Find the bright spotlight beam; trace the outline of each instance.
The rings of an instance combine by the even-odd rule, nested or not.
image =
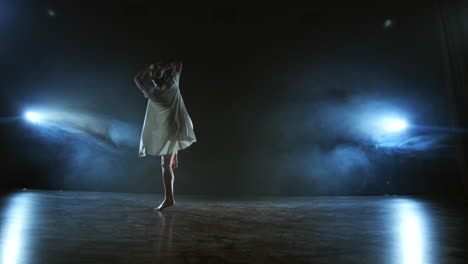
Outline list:
[[[41,119],[39,114],[34,112],[27,112],[25,115],[26,119],[28,119],[30,121],[35,123],[40,121],[40,119]]]
[[[407,128],[408,125],[407,125],[406,121],[399,119],[389,119],[391,120],[386,120],[384,123],[384,127],[386,131],[391,132],[396,132],[401,131]]]

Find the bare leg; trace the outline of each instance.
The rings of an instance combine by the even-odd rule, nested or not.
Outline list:
[[[177,168],[178,166],[178,158],[177,158],[178,156],[176,152],[172,160],[172,168]]]
[[[159,211],[160,211],[166,208],[175,204],[173,192],[174,175],[173,170],[173,164],[175,157],[176,154],[168,154],[162,156],[162,172],[165,194],[165,198],[163,202],[157,207],[155,209]]]

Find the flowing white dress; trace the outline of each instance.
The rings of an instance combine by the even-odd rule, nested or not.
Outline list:
[[[167,82],[161,87],[150,91],[150,98],[148,102],[140,140],[139,155],[141,157],[148,155],[158,156],[177,152],[188,147],[193,143],[197,141],[193,128],[193,123],[187,111],[179,89],[179,85],[180,73],[174,71]]]

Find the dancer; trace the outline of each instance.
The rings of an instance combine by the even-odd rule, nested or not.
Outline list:
[[[193,123],[187,111],[179,89],[179,81],[182,68],[182,62],[176,61],[170,61],[166,63],[159,63],[153,64],[137,74],[134,79],[137,86],[148,100],[146,112],[140,141],[139,156],[143,157],[147,155],[157,156],[161,156],[162,173],[165,193],[165,198],[160,205],[153,209],[160,211],[167,207],[175,204],[173,189],[174,177],[173,169],[178,168],[178,151],[187,148],[193,143],[197,141],[193,129]]]

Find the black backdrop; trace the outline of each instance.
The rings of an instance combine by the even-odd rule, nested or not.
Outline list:
[[[455,117],[464,116],[464,109],[455,110],[445,82],[443,49],[436,5],[423,1],[397,1],[377,3],[372,6],[356,3],[352,5],[322,4],[313,8],[223,9],[160,8],[157,3],[116,3],[110,6],[80,2],[23,1],[5,4],[0,29],[4,40],[1,48],[1,104],[2,176],[5,180],[4,188],[29,188],[139,192],[162,192],[160,161],[154,157],[138,158],[139,135],[147,103],[133,83],[133,75],[160,56],[176,56],[183,59],[184,65],[180,86],[188,110],[193,120],[198,142],[179,154],[180,167],[176,171],[176,194],[262,194],[289,195],[408,194],[453,193],[461,189],[461,176],[456,160],[458,140],[453,135],[423,131],[412,135],[418,146],[402,151],[377,147],[357,130],[361,114],[382,110],[381,105],[396,105],[411,113],[412,121],[426,126],[451,127]],[[75,130],[68,130],[69,123],[53,126],[25,121],[21,116],[26,109],[44,109],[66,114]],[[461,21],[459,30],[466,30],[466,21]],[[460,8],[455,10],[461,19],[464,9]],[[47,12],[54,9],[54,17]],[[384,25],[388,18],[393,23]]]

